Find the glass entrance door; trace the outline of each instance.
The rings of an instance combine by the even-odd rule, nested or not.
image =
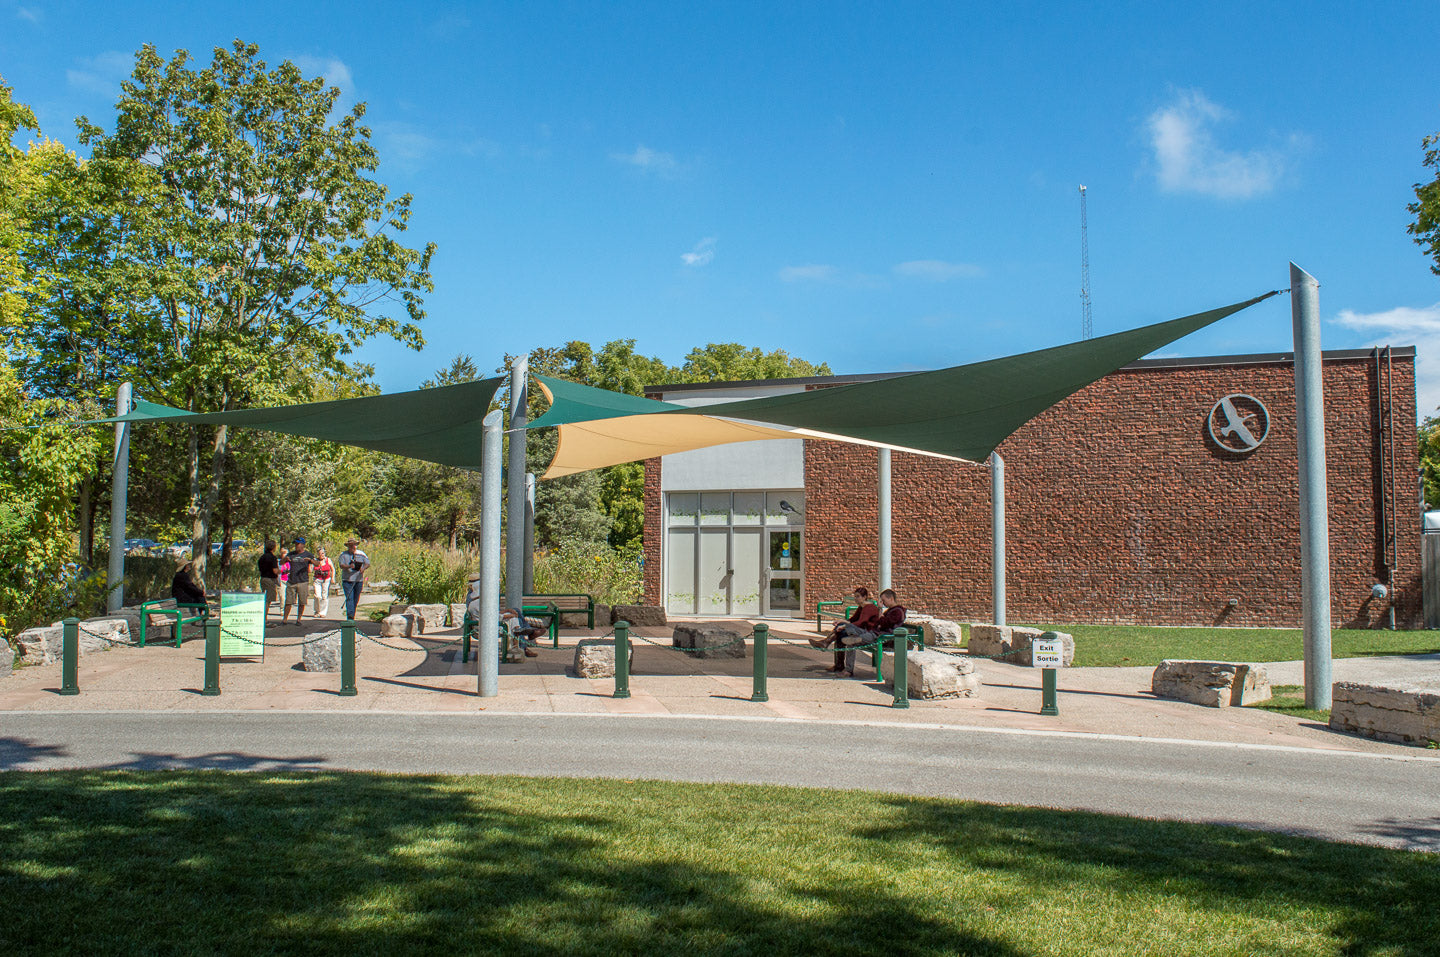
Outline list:
[[[796,529],[768,531],[768,586],[765,590],[765,601],[764,615],[782,614],[801,615],[801,608],[803,577],[802,565],[803,531]]]

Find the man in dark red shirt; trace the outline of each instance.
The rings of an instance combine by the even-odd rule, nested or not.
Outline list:
[[[822,639],[813,638],[808,640],[812,646],[818,648],[826,648],[836,645],[842,636],[848,635],[856,635],[871,634],[880,616],[880,609],[873,601],[867,588],[863,586],[857,586],[851,594],[856,602],[856,608],[846,621],[837,622],[829,636]],[[836,650],[834,665],[827,671],[840,672],[844,670],[843,651]]]
[[[838,639],[838,645],[845,648],[844,655],[843,670],[838,672],[838,677],[854,677],[854,670],[857,648],[851,646],[860,646],[874,642],[876,635],[888,633],[903,624],[906,618],[906,608],[898,603],[898,598],[894,590],[887,588],[880,593],[881,612],[871,631],[858,635],[850,633],[847,627],[847,633]]]

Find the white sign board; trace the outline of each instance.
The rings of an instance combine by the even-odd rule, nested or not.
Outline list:
[[[1031,648],[1032,667],[1039,668],[1058,668],[1063,667],[1063,640],[1059,638],[1050,639],[1038,638],[1032,641]]]

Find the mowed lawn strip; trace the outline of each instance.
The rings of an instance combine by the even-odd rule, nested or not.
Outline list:
[[[1303,635],[1299,629],[1155,627],[1123,625],[1071,625],[1041,624],[1032,627],[1067,632],[1075,636],[1075,667],[1155,666],[1165,659],[1189,659],[1252,662],[1299,660],[1303,658]],[[1440,653],[1440,631],[1376,630],[1337,630],[1332,633],[1332,656],[1338,658],[1391,655]]]
[[[645,954],[1191,954],[1432,954],[1440,934],[1440,867],[1433,856],[1227,828],[863,793],[751,786],[609,781],[315,773],[123,772],[0,773],[0,953]]]

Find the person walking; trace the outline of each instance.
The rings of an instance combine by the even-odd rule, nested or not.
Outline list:
[[[351,538],[345,542],[346,548],[337,558],[335,564],[340,571],[341,587],[344,596],[347,620],[354,620],[356,611],[370,562],[365,553],[357,548],[360,543],[357,539]]]
[[[275,554],[276,542],[271,540],[266,540],[264,544],[264,551],[257,562],[262,590],[265,595],[265,617],[268,621],[268,613],[271,603],[279,601],[280,595],[279,560]]]
[[[313,612],[315,617],[328,617],[330,588],[333,582],[334,566],[328,557],[325,547],[321,546],[317,550],[317,557],[314,565]]]
[[[310,569],[316,558],[306,549],[306,540],[302,537],[297,537],[294,542],[294,547],[290,553],[285,602],[282,614],[283,624],[292,605],[296,607],[295,623],[298,627],[301,622],[311,588],[310,577]]]

